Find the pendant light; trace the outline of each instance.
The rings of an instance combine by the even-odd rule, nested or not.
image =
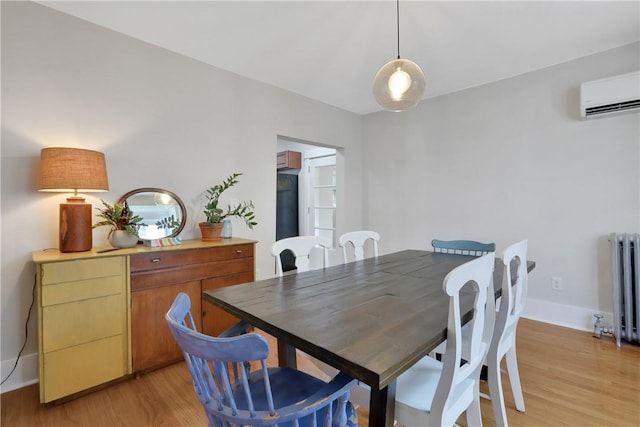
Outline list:
[[[399,0],[397,0],[397,48],[398,54],[397,58],[388,62],[379,69],[374,79],[373,92],[375,99],[382,108],[389,111],[403,111],[416,106],[423,96],[425,89],[425,79],[424,74],[420,67],[414,62],[410,60],[400,58],[399,2]]]

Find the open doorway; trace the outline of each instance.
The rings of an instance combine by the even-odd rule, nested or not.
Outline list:
[[[336,155],[335,150],[328,150],[331,152],[317,153],[312,157],[308,157],[305,162],[305,171],[307,175],[305,180],[306,198],[306,209],[307,213],[304,224],[305,230],[305,235],[313,235],[326,237],[332,242],[334,247],[337,245],[336,228],[337,199],[336,194],[337,189],[336,184]]]
[[[277,146],[278,158],[276,208],[276,240],[295,236],[314,235],[327,237],[336,245],[336,219],[338,207],[336,194],[338,182],[336,171],[336,149],[318,146],[312,143],[279,136]],[[295,260],[291,253],[281,255],[284,272],[295,269]]]

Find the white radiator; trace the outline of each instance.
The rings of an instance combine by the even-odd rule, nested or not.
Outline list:
[[[614,303],[613,312],[613,331],[618,345],[624,340],[631,343],[640,344],[640,289],[640,234],[614,234],[609,237],[611,248]]]

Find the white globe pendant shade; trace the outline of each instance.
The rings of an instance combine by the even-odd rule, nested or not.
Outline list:
[[[409,109],[415,106],[421,100],[425,90],[425,77],[420,67],[412,61],[398,58],[391,61],[382,66],[375,76],[373,88],[373,93],[376,100],[383,109],[390,111],[401,111]]]

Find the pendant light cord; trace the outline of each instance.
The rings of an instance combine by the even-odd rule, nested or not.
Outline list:
[[[400,23],[399,18],[399,0],[397,0],[397,47],[398,59],[400,59],[400,32],[399,27]]]

